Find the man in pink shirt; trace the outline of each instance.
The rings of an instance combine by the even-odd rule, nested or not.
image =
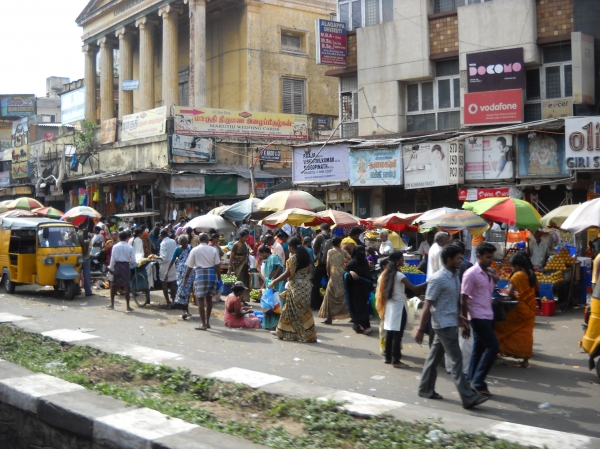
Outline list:
[[[495,285],[499,278],[498,274],[491,267],[496,247],[488,242],[482,242],[476,247],[477,263],[465,272],[462,282],[462,316],[468,316],[474,335],[474,344],[468,371],[468,376],[472,389],[484,396],[488,397],[492,396],[488,389],[485,379],[490,370],[499,351],[499,344],[494,331],[494,316],[492,306],[492,296]]]

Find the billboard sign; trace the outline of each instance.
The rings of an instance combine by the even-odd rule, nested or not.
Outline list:
[[[13,179],[19,179],[28,177],[28,171],[29,149],[27,145],[19,147],[12,149],[12,171],[11,175]]]
[[[259,159],[260,161],[271,162],[280,162],[281,160],[281,150],[277,149],[265,149],[261,154]]]
[[[0,117],[7,118],[28,117],[36,114],[36,99],[35,95],[0,95]]]
[[[117,118],[105,120],[101,121],[101,134],[99,143],[102,145],[116,142],[117,122]]]
[[[303,181],[327,182],[334,181],[347,181],[350,179],[349,148],[343,145],[325,145],[319,153],[320,145],[312,147],[293,148],[293,168],[292,179],[294,182]]]
[[[180,175],[178,176],[171,176],[171,188],[170,193],[175,195],[190,196],[203,196],[205,193],[205,180],[204,176],[198,175]]]
[[[518,135],[518,176],[522,178],[531,177],[548,178],[568,176],[569,174],[565,161],[565,139],[562,135],[554,134],[548,134],[541,132],[531,132],[529,133],[523,133]]]
[[[514,169],[515,153],[513,145],[513,136],[509,134],[504,135],[473,136],[465,140],[464,144],[465,148],[465,181],[482,180],[509,179],[514,178]]]
[[[166,106],[164,106],[159,108],[123,116],[122,123],[121,141],[126,141],[154,136],[164,134],[166,129]]]
[[[61,124],[67,124],[86,119],[85,118],[85,87],[61,95]]]
[[[572,98],[563,98],[559,99],[547,100],[542,101],[541,105],[542,113],[542,119],[561,118],[565,117],[569,117],[573,115],[573,102]]]
[[[129,91],[138,90],[140,82],[138,78],[137,80],[123,80],[122,85],[122,90],[125,91]]]
[[[5,187],[10,185],[10,172],[0,172],[0,187]]]
[[[10,124],[2,128],[0,128],[0,151],[10,149],[12,146],[12,132]]]
[[[600,170],[600,117],[578,117],[565,119],[565,160],[566,168],[572,170],[583,169]]]
[[[347,43],[346,24],[342,22],[337,22],[329,20],[317,19],[316,22],[316,63],[322,65],[347,66]]]
[[[203,108],[199,109],[177,105],[174,109],[175,121],[174,119],[175,134],[197,136],[209,136],[216,137],[220,136],[297,140],[308,140],[308,123],[306,115],[299,115],[259,112],[237,111],[219,109]]]
[[[525,89],[525,72],[523,54],[523,47],[466,54],[467,64],[467,84],[469,93],[478,92],[484,92],[500,90],[521,89]]]
[[[513,90],[507,90],[464,94],[464,125],[483,125],[502,124],[521,123],[523,120],[523,92],[520,88]]]
[[[578,32],[571,32],[572,61],[572,76],[573,98],[575,104],[586,104],[595,105],[595,99],[594,37]]]
[[[461,143],[455,143],[451,144],[444,142],[426,142],[421,144],[406,145],[403,147],[404,185],[404,189],[412,189],[461,184],[464,182],[464,145]]]
[[[389,149],[355,150],[350,150],[350,185],[357,187],[366,186],[386,186],[401,185],[403,180],[402,159],[402,151],[400,147]]]
[[[511,192],[509,187],[504,188],[483,188],[461,189],[458,190],[458,199],[461,201],[474,201],[487,198],[510,197]]]
[[[176,164],[199,163],[216,163],[216,147],[214,139],[209,138],[181,135],[175,134],[172,139],[172,163]]]

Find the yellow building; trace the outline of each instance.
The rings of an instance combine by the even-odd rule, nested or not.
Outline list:
[[[83,29],[86,86],[95,85],[95,73],[101,71],[100,94],[100,117],[96,117],[96,89],[87,89],[86,118],[93,121],[113,118],[115,113],[112,82],[113,68],[118,66],[119,86],[125,80],[139,80],[139,90],[118,92],[118,117],[162,106],[181,105],[187,106],[331,116],[338,116],[337,80],[325,76],[326,67],[315,64],[315,19],[328,17],[336,11],[335,3],[316,0],[289,1],[271,0],[266,1],[184,0],[175,1],[155,0],[91,0],[76,21]],[[113,49],[118,49],[118,61],[113,60]],[[99,68],[96,63],[99,52]]]

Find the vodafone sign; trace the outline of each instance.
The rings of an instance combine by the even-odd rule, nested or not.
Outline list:
[[[473,188],[474,189],[458,189],[458,199],[461,201],[475,201],[480,199],[491,198],[506,197],[510,197],[510,188],[498,188],[494,189],[486,188],[481,188],[477,189]]]
[[[523,95],[521,89],[472,93],[464,93],[464,125],[480,125],[499,124],[522,123],[523,119]]]

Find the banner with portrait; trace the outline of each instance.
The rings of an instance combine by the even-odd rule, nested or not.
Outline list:
[[[547,178],[568,176],[569,172],[565,163],[565,146],[564,135],[560,134],[552,134],[540,132],[529,132],[518,135],[518,174],[519,178],[534,177]]]

